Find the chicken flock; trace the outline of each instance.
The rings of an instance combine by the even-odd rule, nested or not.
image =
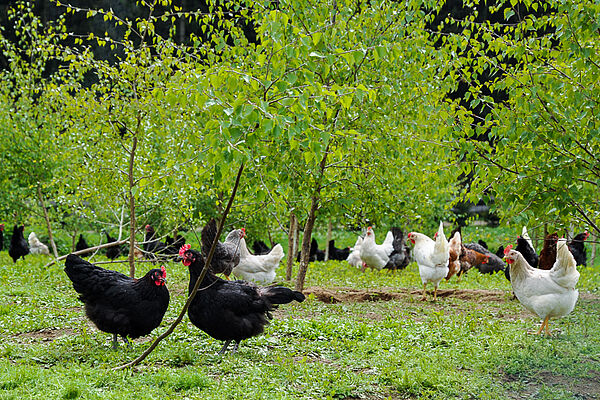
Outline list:
[[[570,314],[579,298],[576,286],[579,276],[576,265],[586,265],[585,239],[590,235],[586,232],[576,235],[573,240],[559,239],[557,233],[548,234],[538,257],[525,226],[514,246],[501,247],[493,254],[485,242],[463,243],[460,230],[453,231],[449,241],[444,232],[444,226],[441,221],[432,239],[420,232],[409,232],[405,239],[402,228],[392,227],[381,244],[377,244],[373,227],[368,227],[364,236],[358,236],[353,247],[337,249],[333,240],[328,243],[329,259],[344,260],[363,271],[367,269],[396,271],[406,268],[412,260],[416,262],[423,287],[421,299],[427,301],[427,286],[433,286],[433,301],[437,299],[439,283],[456,276],[458,280],[473,267],[483,273],[503,272],[512,285],[514,294],[524,307],[543,321],[537,333],[550,335],[549,320]],[[201,249],[193,249],[180,234],[161,242],[152,226],[145,225],[145,239],[140,256],[153,260],[162,259],[180,260],[189,270],[188,294],[192,293],[195,286],[200,287],[188,308],[188,316],[192,324],[212,337],[225,343],[218,354],[224,354],[234,341],[234,353],[242,340],[261,334],[272,317],[271,312],[280,305],[305,299],[303,293],[278,285],[260,286],[256,284],[271,284],[276,278],[276,269],[285,255],[280,243],[270,247],[261,241],[255,241],[251,252],[247,246],[245,229],[233,229],[221,243],[217,237],[217,222],[212,218],[201,231]],[[168,308],[170,296],[166,284],[167,272],[165,267],[153,268],[141,278],[135,279],[118,272],[101,268],[81,258],[93,254],[84,238],[81,234],[75,247],[79,255],[71,254],[67,256],[64,269],[85,307],[85,313],[98,329],[113,335],[113,347],[117,346],[118,335],[129,345],[129,340],[147,335],[160,325]],[[40,241],[33,231],[25,241],[23,225],[15,225],[8,250],[14,262],[28,254],[50,254],[47,246]],[[324,253],[313,238],[310,248],[309,260],[324,260]],[[116,245],[107,249],[106,256],[111,259],[118,257],[124,249]],[[213,242],[215,247],[211,263],[207,267],[206,262]],[[0,224],[0,250],[3,249],[4,224]],[[118,240],[105,233],[108,244]],[[243,280],[229,280],[231,275]],[[412,251],[406,242],[406,238],[412,245]]]

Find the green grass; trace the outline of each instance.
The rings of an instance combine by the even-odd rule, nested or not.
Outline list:
[[[600,300],[596,294],[600,285],[600,265],[581,269],[580,289],[581,297],[572,314],[551,324],[557,335],[551,339],[526,334],[539,326],[539,322],[511,298],[509,284],[501,274],[483,275],[473,270],[459,282],[442,283],[442,288],[495,290],[501,292],[496,300],[451,296],[433,302],[421,303],[416,294],[389,301],[348,302],[324,304],[311,295],[304,303],[281,306],[264,335],[244,341],[238,353],[221,357],[216,355],[221,345],[190,324],[187,318],[136,370],[112,371],[115,367],[136,357],[175,319],[185,300],[188,270],[180,264],[167,264],[171,303],[163,324],[148,337],[136,340],[131,350],[121,345],[117,352],[110,349],[110,335],[99,331],[89,322],[61,266],[42,267],[49,260],[42,256],[30,256],[14,265],[5,251],[0,256],[0,383],[0,399],[184,399],[188,398],[223,399],[500,399],[516,398],[557,399],[594,398],[600,396],[597,382],[600,378]],[[359,271],[342,262],[310,264],[306,287],[370,289],[421,289],[415,263],[398,273]],[[468,241],[482,237],[493,247],[513,237],[512,232],[496,234],[486,228],[473,233],[465,232]],[[353,234],[347,234],[341,244],[353,244]],[[139,264],[139,275],[149,268],[150,264]],[[113,266],[125,273],[126,265]],[[283,263],[277,277],[283,276]]]

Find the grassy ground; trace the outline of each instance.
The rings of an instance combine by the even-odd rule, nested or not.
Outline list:
[[[49,260],[42,256],[30,256],[14,265],[5,251],[0,256],[0,378],[0,399],[76,399],[187,399],[192,398],[215,399],[489,399],[600,399],[600,266],[581,269],[580,299],[572,315],[550,324],[556,335],[551,338],[532,336],[526,332],[537,330],[540,322],[511,299],[510,286],[502,274],[485,276],[473,270],[460,282],[442,283],[444,297],[435,303],[418,301],[420,284],[415,263],[400,273],[370,272],[362,273],[341,262],[311,263],[306,286],[310,294],[304,303],[281,306],[265,335],[242,342],[238,354],[215,356],[221,345],[190,324],[187,319],[136,370],[114,371],[110,369],[136,357],[175,319],[185,300],[188,270],[180,264],[167,264],[171,303],[162,325],[151,336],[137,340],[131,350],[122,346],[115,352],[110,347],[110,335],[98,331],[87,319],[61,266],[42,267]],[[151,266],[140,263],[140,274]],[[489,236],[490,248],[497,238]],[[125,271],[125,265],[113,267]],[[486,232],[477,232],[485,239]]]

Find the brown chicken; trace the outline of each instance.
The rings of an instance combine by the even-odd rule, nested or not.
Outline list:
[[[556,261],[557,255],[557,247],[558,235],[556,232],[546,236],[544,243],[543,248],[539,256],[538,267],[539,269],[548,270],[552,269]]]
[[[459,278],[470,269],[475,266],[489,262],[489,256],[467,248],[463,245],[461,245],[461,254],[459,257],[460,266],[460,270],[458,273],[458,278]]]
[[[448,273],[445,278],[447,282],[452,276],[453,276],[459,273],[460,269],[461,269],[459,259],[461,252],[462,243],[461,238],[461,234],[457,230],[452,237],[449,242],[450,249],[449,252],[449,269]]]

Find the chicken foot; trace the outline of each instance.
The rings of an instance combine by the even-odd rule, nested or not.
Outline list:
[[[547,336],[551,336],[549,329],[549,321],[550,317],[548,315],[544,320],[538,331],[534,334],[538,335],[541,334],[543,329],[545,328],[545,333]]]
[[[426,290],[426,284],[423,284],[423,295],[421,299],[422,301],[426,301],[427,300],[426,293],[427,293]]]
[[[226,340],[224,344],[220,351],[219,350],[218,355],[222,355],[226,352],[229,345],[232,341],[233,340]],[[232,350],[231,349],[231,353],[236,353],[238,349],[240,341],[236,341]]]

